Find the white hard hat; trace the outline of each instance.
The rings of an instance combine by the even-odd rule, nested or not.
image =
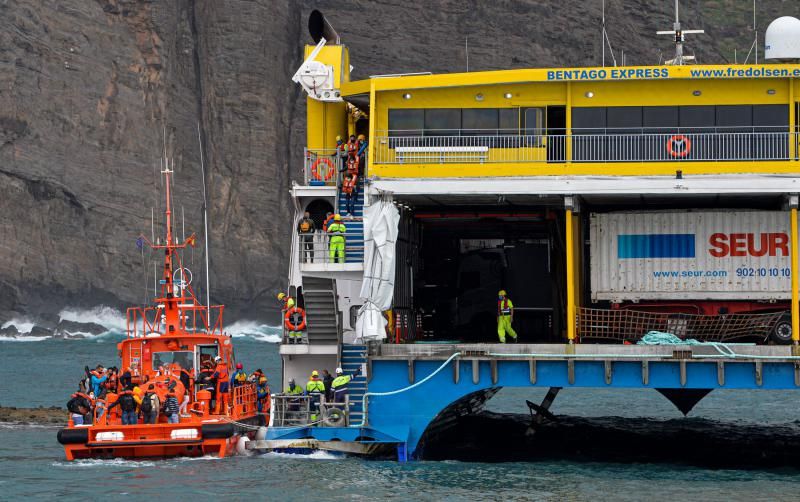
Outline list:
[[[342,374],[343,372],[342,368],[336,368],[335,373],[338,374]]]
[[[214,361],[218,361],[217,362],[222,360],[223,359],[219,356],[216,356],[214,359]]]

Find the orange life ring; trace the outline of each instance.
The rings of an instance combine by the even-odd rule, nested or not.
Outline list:
[[[690,153],[692,145],[691,141],[686,135],[673,135],[668,140],[666,146],[668,153],[674,158],[684,158]],[[683,145],[682,150],[676,150],[675,145]]]
[[[284,318],[284,323],[286,328],[291,331],[303,331],[306,326],[306,318],[304,309],[295,306],[288,310],[287,311]],[[300,316],[300,322],[296,321],[294,317],[296,314]]]
[[[319,157],[312,163],[311,170],[312,176],[315,180],[322,181],[327,181],[332,180],[335,169],[333,163],[329,158],[325,157]],[[319,168],[320,164],[324,164],[328,166],[326,172],[325,170],[324,176],[320,174],[320,170]]]

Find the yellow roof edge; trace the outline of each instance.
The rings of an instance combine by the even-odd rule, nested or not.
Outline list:
[[[356,95],[363,94],[369,94],[370,90],[370,79],[363,80],[351,81],[342,84],[340,91],[343,97]]]
[[[496,85],[535,82],[583,82],[682,79],[695,79],[699,80],[718,79],[785,78],[800,78],[800,64],[761,64],[755,65],[721,64],[717,65],[653,66],[544,68],[481,71],[477,72],[381,77],[352,81],[342,86],[342,95],[351,95],[369,93],[369,81],[374,81],[376,91],[481,85]]]

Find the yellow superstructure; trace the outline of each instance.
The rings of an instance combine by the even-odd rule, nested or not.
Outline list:
[[[699,66],[511,70],[453,74],[376,77],[342,84],[343,98],[370,110],[370,149],[369,175],[385,178],[424,178],[563,175],[641,175],[645,163],[647,175],[674,175],[678,159],[680,169],[687,174],[743,173],[784,173],[797,171],[797,101],[800,94],[800,65],[717,65]],[[581,109],[607,107],[665,107],[732,106],[736,105],[757,106],[764,105],[785,106],[788,119],[780,125],[787,136],[785,152],[763,158],[740,158],[733,154],[716,158],[656,158],[605,158],[577,159],[574,138],[578,134],[572,116]],[[400,147],[405,153],[398,153],[396,146],[404,143],[402,132],[393,131],[390,114],[402,110],[431,110],[435,109],[502,110],[507,118],[516,111],[517,136],[527,136],[535,129],[536,142],[488,142],[488,147],[470,149],[465,146],[481,142],[441,138],[441,151],[437,151],[437,140],[404,142],[423,146]],[[723,138],[718,126],[701,139],[725,141],[744,139],[741,127]],[[565,120],[555,135],[549,126],[547,115],[562,106]],[[542,121],[533,128],[526,119],[525,109],[541,108]],[[618,143],[631,142],[609,127],[602,134],[613,135]],[[641,132],[626,130],[628,137],[651,133],[643,126]],[[463,128],[445,136],[470,136]],[[553,158],[552,150],[556,142],[563,155]],[[427,134],[423,131],[407,131],[410,138]],[[673,132],[667,127],[658,127],[658,133],[668,135]],[[324,121],[310,111],[309,122]],[[679,134],[682,128],[676,125],[674,133]],[[507,139],[511,134],[506,130],[502,135]],[[773,123],[770,132],[778,132]]]

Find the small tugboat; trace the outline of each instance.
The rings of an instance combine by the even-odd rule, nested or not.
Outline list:
[[[127,338],[118,344],[121,368],[117,386],[91,402],[84,400],[79,413],[71,412],[68,426],[58,431],[58,440],[64,447],[67,460],[94,458],[141,458],[212,455],[222,457],[239,450],[268,422],[269,393],[259,401],[256,382],[231,382],[231,376],[235,361],[231,337],[223,332],[223,306],[201,305],[191,286],[191,272],[183,266],[181,252],[196,242],[194,234],[180,242],[173,232],[170,189],[170,170],[168,166],[164,171],[166,191],[166,240],[154,243],[140,235],[137,246],[149,245],[153,250],[164,250],[164,262],[160,284],[161,293],[152,306],[129,308],[127,312]],[[78,393],[78,402],[94,396]],[[132,401],[136,403],[137,410],[130,411]],[[180,410],[175,414],[176,403],[180,403]]]

